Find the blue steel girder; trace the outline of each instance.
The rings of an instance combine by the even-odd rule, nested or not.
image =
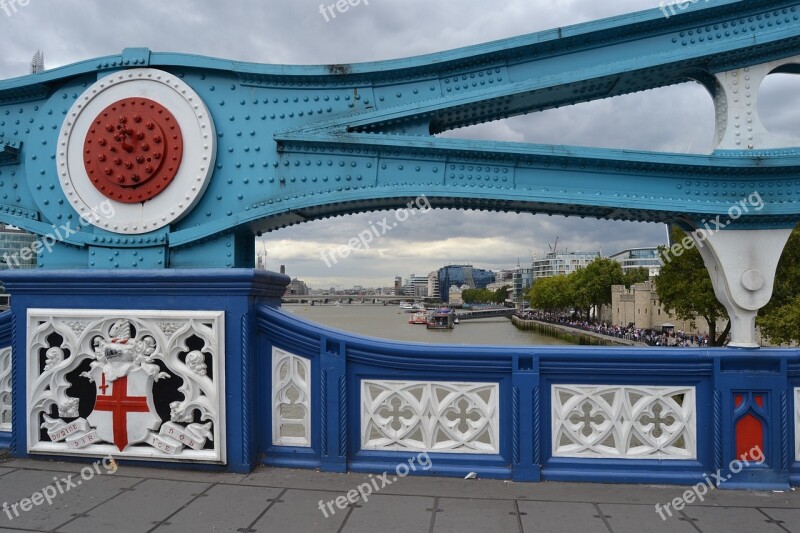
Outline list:
[[[61,228],[53,252],[39,255],[43,268],[84,267],[102,268],[231,267],[253,266],[252,234],[325,217],[401,206],[424,194],[433,206],[573,215],[606,219],[680,223],[690,228],[728,212],[730,207],[756,192],[764,199],[764,208],[743,213],[736,228],[793,227],[800,218],[800,155],[796,146],[767,150],[716,151],[708,156],[436,138],[437,133],[474,124],[691,81],[703,83],[713,95],[718,89],[715,74],[800,56],[800,1],[721,0],[696,4],[668,19],[657,9],[426,56],[373,63],[314,66],[278,66],[242,63],[196,56],[127,49],[121,55],[92,60],[0,83],[0,220],[46,236]],[[216,155],[206,190],[173,221],[151,232],[123,233],[113,228],[82,223],[59,179],[58,156],[59,136],[72,111],[104,80],[145,71],[174,76],[200,96],[213,122]],[[159,208],[150,200],[140,205],[148,213]]]

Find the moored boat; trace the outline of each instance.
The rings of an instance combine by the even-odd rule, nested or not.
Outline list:
[[[448,308],[441,308],[430,315],[427,324],[427,329],[435,329],[439,330],[452,329],[454,328],[454,314],[452,310]]]
[[[426,312],[417,312],[410,317],[408,321],[409,324],[418,325],[426,325],[428,322],[428,318]]]

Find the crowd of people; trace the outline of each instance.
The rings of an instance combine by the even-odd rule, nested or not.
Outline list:
[[[521,319],[545,322],[589,332],[646,344],[650,346],[679,347],[708,347],[709,339],[707,335],[690,334],[682,331],[667,330],[665,331],[637,328],[632,324],[625,326],[616,326],[605,323],[595,324],[579,319],[574,316],[561,315],[536,311],[528,311],[518,315]]]

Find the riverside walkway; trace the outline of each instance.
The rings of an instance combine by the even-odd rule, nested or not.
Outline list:
[[[542,334],[562,338],[566,336],[577,338],[584,337],[591,340],[586,344],[595,344],[611,346],[627,346],[646,347],[647,344],[630,340],[602,334],[587,330],[538,320],[527,320],[514,316],[511,321],[516,327],[526,330],[534,330]]]
[[[444,478],[411,476],[395,480],[372,495],[340,509],[333,504],[334,514],[323,515],[319,503],[335,501],[371,478],[364,474],[335,474],[261,467],[249,475],[152,469],[122,465],[113,474],[101,468],[102,474],[82,481],[80,472],[87,464],[7,459],[0,461],[0,503],[8,503],[8,512],[0,512],[0,532],[38,531],[43,532],[231,532],[235,533],[284,532],[523,532],[572,533],[577,531],[622,533],[699,532],[800,532],[800,494],[793,491],[780,493],[709,490],[703,502],[696,501],[662,520],[654,507],[681,498],[687,487],[551,483],[519,483],[497,480]],[[13,505],[42,491],[57,481],[64,490],[69,480],[75,485],[52,499],[52,505],[44,502],[14,516]]]

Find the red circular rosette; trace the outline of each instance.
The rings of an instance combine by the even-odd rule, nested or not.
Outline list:
[[[166,189],[177,175],[183,157],[183,140],[180,126],[174,115],[161,104],[146,98],[126,98],[110,105],[98,114],[92,123],[84,143],[84,164],[91,183],[106,197],[122,203],[140,203],[154,198]]]

